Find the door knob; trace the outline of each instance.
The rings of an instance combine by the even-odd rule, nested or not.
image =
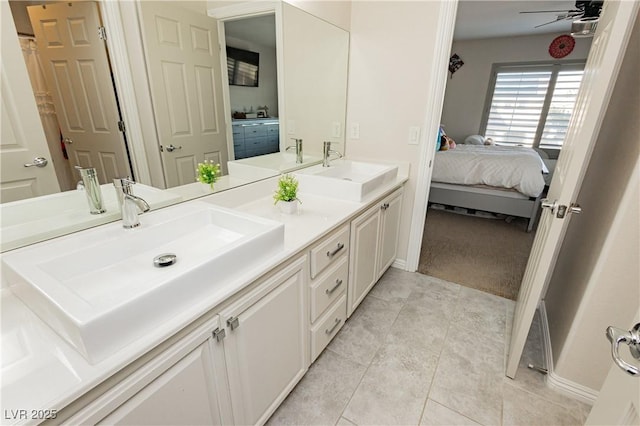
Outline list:
[[[37,167],[41,168],[46,166],[48,164],[48,160],[46,158],[42,157],[38,157],[34,158],[33,163],[28,163],[24,164],[24,167]]]
[[[557,200],[555,200],[551,201],[547,199],[543,199],[541,202],[541,207],[544,208],[550,209],[553,214],[558,206],[558,204]]]
[[[173,152],[175,150],[182,149],[182,146],[179,146],[177,147],[172,144],[169,145],[165,147],[167,148],[165,148],[167,152]]]
[[[63,141],[66,144],[73,144],[73,141],[69,138],[64,138]]]
[[[632,330],[628,331],[615,327],[609,326],[606,331],[607,338],[610,340],[612,347],[612,357],[615,363],[625,372],[633,376],[638,376],[640,373],[640,369],[636,366],[631,365],[621,358],[619,354],[619,347],[621,343],[625,343],[630,347],[630,351],[634,359],[640,359],[640,322],[634,326]]]
[[[582,213],[582,209],[578,204],[574,204],[572,203],[569,207],[568,209],[569,213],[577,214],[581,214]]]

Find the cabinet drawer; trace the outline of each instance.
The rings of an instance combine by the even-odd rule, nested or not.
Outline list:
[[[331,263],[339,258],[344,253],[348,253],[349,249],[349,226],[347,225],[312,249],[310,255],[311,260],[310,264],[311,274],[311,278],[314,278]]]
[[[343,256],[333,265],[314,282],[311,287],[311,307],[310,311],[311,317],[311,322],[313,322],[336,300],[344,293],[348,282],[348,260],[347,256]]]
[[[258,137],[266,136],[267,134],[267,130],[265,126],[260,124],[256,125],[248,125],[244,127],[244,134],[245,138]]]
[[[344,293],[335,304],[321,319],[311,330],[311,362],[314,361],[343,326],[346,320],[346,296]]]
[[[244,137],[244,128],[239,125],[233,125],[232,127],[232,131],[234,139],[237,137]]]
[[[264,125],[266,129],[268,134],[272,135],[275,134],[277,135],[279,132],[279,125],[277,124],[266,124],[268,125]]]

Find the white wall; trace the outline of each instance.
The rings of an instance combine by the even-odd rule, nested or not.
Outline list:
[[[551,42],[558,34],[546,34],[544,35],[455,41],[452,47],[451,54],[457,53],[464,62],[463,66],[448,80],[441,122],[445,127],[447,134],[457,141],[462,142],[469,135],[478,134],[488,89],[491,72],[492,64],[497,63],[541,61],[553,61],[548,52],[548,47]],[[592,38],[578,38],[573,52],[562,60],[569,60],[586,59]]]
[[[640,20],[637,20],[631,39],[577,201],[584,213],[571,219],[545,299],[554,361],[554,373],[561,377],[596,391],[600,388],[611,365],[610,345],[604,334],[606,326],[632,327],[631,321],[640,303],[640,271],[638,267],[640,236],[638,181],[637,171],[640,153],[640,76],[637,71],[640,66]],[[625,196],[625,191],[633,191],[629,207],[620,204]]]
[[[257,106],[262,106],[267,105],[269,115],[273,117],[278,117],[277,75],[276,58],[276,49],[253,42],[232,37],[226,37],[226,45],[233,47],[259,53],[259,87],[229,86],[231,111],[244,111],[244,107],[248,112],[252,106],[256,111]]]
[[[285,0],[285,2],[290,4],[313,15],[345,30],[350,31],[351,7],[352,2],[348,1],[334,0],[330,1],[322,0]]]
[[[411,175],[405,189],[398,250],[398,259],[406,260],[417,174],[420,151],[419,145],[408,145],[409,126],[423,126],[428,103],[427,94],[431,79],[431,66],[434,56],[437,22],[440,6],[440,2],[358,1],[351,4],[351,47],[350,51],[347,113],[347,133],[346,152],[348,156],[369,159],[410,162]],[[349,127],[351,123],[360,123],[360,139],[349,138]]]

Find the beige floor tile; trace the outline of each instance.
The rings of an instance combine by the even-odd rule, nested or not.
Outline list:
[[[356,426],[355,424],[348,420],[343,417],[340,417],[340,418],[336,424],[336,426]]]
[[[466,329],[470,332],[467,336],[473,341],[480,338],[492,340],[502,348],[504,347],[506,326],[506,299],[463,286],[460,291],[455,312],[451,322]]]
[[[426,404],[420,424],[422,426],[479,426],[478,423],[448,408],[429,399]]]
[[[583,422],[579,415],[575,415],[572,411],[563,406],[555,404],[526,391],[520,389],[505,383],[503,415],[503,426],[518,425],[553,425],[557,426],[572,425],[582,425]]]
[[[389,268],[387,271],[379,281],[372,289],[368,295],[387,301],[397,301],[402,302],[406,301],[418,285],[420,280],[418,274],[408,272],[393,268]]]
[[[329,348],[337,353],[363,365],[368,365],[371,361],[397,316],[403,306],[402,302],[392,302],[379,299],[369,295],[362,302],[330,344]]]
[[[380,348],[364,376],[361,382],[344,412],[343,416],[357,424],[368,425],[405,425],[418,424],[438,360],[438,356],[428,351],[420,341],[413,345],[386,343]]]
[[[337,422],[367,368],[326,349],[291,393],[269,420],[268,425],[332,425]]]
[[[441,355],[430,393],[429,398],[458,412],[482,424],[492,425],[499,424],[502,410],[502,395],[504,354],[503,343],[499,344],[489,339],[468,340],[459,338],[465,335],[467,330],[456,325],[452,325],[449,330],[446,343]]]

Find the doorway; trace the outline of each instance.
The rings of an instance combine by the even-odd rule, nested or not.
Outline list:
[[[106,44],[98,35],[98,28],[102,28],[102,20],[97,2],[52,3],[40,1],[20,2],[11,0],[10,5],[18,33],[24,38],[21,43],[27,64],[32,70],[30,77],[36,98],[40,103],[39,112],[60,186],[62,190],[75,189],[79,176],[73,167],[95,167],[101,184],[109,183],[116,177],[129,176],[134,178],[122,119]],[[57,25],[63,19],[71,25]],[[43,92],[51,97],[42,96]]]
[[[221,23],[224,27],[224,42],[226,49],[226,56],[228,76],[227,84],[232,121],[233,145],[233,156],[235,160],[279,152],[280,148],[280,132],[278,104],[278,85],[276,23],[275,12],[261,15],[244,17],[239,19],[227,20]]]
[[[566,21],[537,28],[538,23],[550,19],[545,15],[519,13],[530,9],[522,2],[507,3],[460,1],[458,7],[454,38],[449,55],[462,61],[461,66],[449,73],[440,123],[443,133],[456,142],[450,149],[437,152],[434,159],[432,183],[437,182],[437,190],[432,186],[423,234],[429,237],[423,239],[417,271],[513,300],[516,300],[536,231],[526,232],[540,214],[539,205],[546,192],[562,144],[548,141],[548,127],[555,126],[554,131],[568,126],[572,105],[559,105],[559,99],[576,101],[581,75],[570,67],[585,62],[592,38],[576,39],[573,51],[560,61],[550,56],[549,47],[553,40],[570,30],[570,22]],[[510,156],[521,150],[533,161],[531,176],[524,175],[512,181],[506,175],[517,176],[506,167],[511,163],[498,163],[497,157],[502,151]],[[455,161],[462,162],[460,178],[443,170],[443,164]],[[497,19],[483,27],[473,23],[480,12]],[[494,155],[490,163],[480,163],[466,156]],[[471,180],[473,170],[490,169],[492,176],[476,174],[477,181]],[[512,191],[494,189],[493,181],[515,187]],[[460,185],[461,181],[486,185],[481,188]],[[514,203],[527,204],[525,211],[518,212]],[[505,131],[517,126],[530,126],[523,131]],[[507,123],[507,117],[517,117],[522,121]],[[495,141],[484,144],[485,136],[492,136]],[[520,105],[525,97],[527,104],[526,112]],[[499,32],[503,28],[515,28],[512,32]],[[532,83],[536,93],[526,92]],[[531,106],[530,97],[536,101],[535,108]],[[506,111],[512,104],[515,111]],[[518,166],[518,174],[524,167]]]

